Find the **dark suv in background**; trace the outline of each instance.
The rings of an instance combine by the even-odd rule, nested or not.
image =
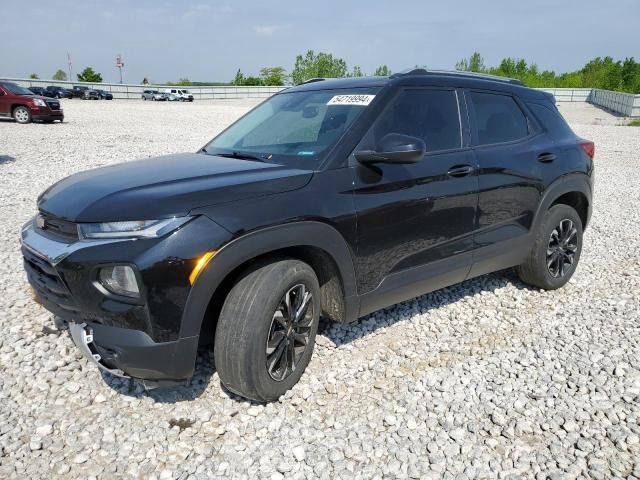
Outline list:
[[[73,85],[72,90],[73,98],[84,98],[85,92],[90,90],[89,87],[85,86],[81,86]]]
[[[70,99],[73,98],[73,93],[71,90],[58,86],[47,86],[45,90],[48,92],[48,96],[55,98],[66,98]]]
[[[577,137],[559,114],[551,95],[525,87],[515,80],[449,72],[414,71],[394,76],[310,81],[273,96],[226,129],[197,153],[183,153],[119,164],[76,174],[53,185],[38,198],[38,214],[24,226],[21,235],[25,269],[40,303],[67,321],[75,343],[101,370],[142,379],[148,387],[188,380],[192,376],[198,345],[213,343],[216,368],[227,389],[257,401],[275,400],[298,381],[310,359],[320,316],[339,322],[352,322],[373,311],[488,272],[515,267],[523,281],[538,288],[557,289],[575,273],[592,207],[594,143]]]

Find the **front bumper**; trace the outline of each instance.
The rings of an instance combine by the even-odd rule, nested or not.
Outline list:
[[[21,235],[22,250],[27,277],[35,293],[35,300],[57,316],[68,322],[74,341],[87,357],[103,370],[140,379],[175,382],[191,378],[194,368],[199,336],[191,333],[180,335],[187,298],[191,287],[188,278],[199,256],[212,245],[230,234],[205,217],[198,217],[177,231],[162,238],[142,240],[113,239],[63,242],[48,237],[31,221],[24,226]],[[135,301],[117,298],[96,286],[98,270],[104,266],[123,263],[132,265],[138,271],[141,297]],[[84,337],[78,326],[82,327],[89,339]]]
[[[142,332],[114,327],[107,327],[99,324],[70,322],[68,326],[73,341],[85,357],[102,371],[120,377],[142,379],[147,387],[183,383],[192,376],[199,337],[192,337],[173,342],[156,343]]]
[[[46,107],[33,107],[29,110],[31,110],[32,119],[36,121],[45,120],[56,120],[63,121],[64,117],[63,109],[56,110],[52,110]]]

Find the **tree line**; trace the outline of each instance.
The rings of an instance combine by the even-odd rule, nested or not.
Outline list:
[[[565,88],[595,88],[640,94],[640,64],[632,57],[617,61],[611,57],[596,57],[578,70],[559,74],[550,70],[540,70],[536,63],[528,63],[525,59],[506,57],[497,66],[487,67],[480,52],[474,52],[469,58],[460,60],[456,65],[456,70],[490,74],[518,79],[530,87]],[[308,51],[305,55],[297,55],[291,74],[287,76],[284,67],[269,67],[262,69],[259,76],[244,76],[240,69],[231,83],[235,85],[284,85],[289,81],[293,84],[299,84],[312,78],[339,78],[364,76],[363,70],[358,66],[349,69],[345,60],[328,53]],[[388,76],[393,72],[385,65],[380,65],[372,75]]]
[[[349,69],[345,60],[328,53],[308,50],[305,55],[297,55],[291,74],[287,75],[284,67],[280,66],[262,68],[258,76],[245,76],[239,68],[235,77],[231,82],[232,85],[241,86],[283,86],[288,83],[298,84],[313,78],[330,78],[361,77],[366,75],[359,65]],[[385,65],[381,65],[374,71],[372,75],[387,76],[392,74],[391,70]]]
[[[81,73],[76,75],[78,80],[82,82],[98,83],[102,83],[103,79],[100,73],[95,72],[92,67],[86,67]],[[54,80],[59,81],[67,81],[68,77],[65,71],[61,69],[59,69],[50,77]],[[33,73],[29,75],[29,79],[38,79],[40,78],[37,73]]]
[[[478,52],[474,52],[469,58],[460,60],[456,65],[457,70],[483,73],[514,78],[519,80],[529,87],[568,88],[595,88],[640,94],[640,64],[632,57],[617,61],[610,57],[597,57],[591,60],[580,69],[575,71],[558,74],[550,70],[540,71],[536,63],[528,63],[523,59],[509,57],[502,60],[498,66],[486,67],[482,55]]]

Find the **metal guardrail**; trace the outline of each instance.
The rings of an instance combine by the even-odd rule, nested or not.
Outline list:
[[[36,86],[44,87],[52,85],[70,88],[74,85],[83,85],[92,88],[99,88],[111,92],[115,99],[140,99],[143,91],[149,89],[187,88],[196,100],[260,98],[267,98],[285,88],[280,86],[238,87],[234,86],[202,86],[180,87],[164,85],[144,85],[76,82],[35,79],[0,78],[0,80],[11,81],[25,87]],[[582,88],[541,88],[539,89],[553,94],[558,102],[588,102],[607,109],[615,113],[630,117],[640,117],[640,95],[596,89]]]
[[[636,95],[628,93],[597,89],[583,89],[561,88],[552,89],[548,88],[540,88],[542,90],[553,94],[558,102],[587,102],[604,108],[620,115],[631,117],[640,117],[640,95]]]
[[[589,102],[591,97],[592,89],[588,88],[538,88],[541,90],[553,94],[557,102]]]
[[[635,95],[619,92],[605,90],[593,89],[590,102],[594,104],[628,117],[640,117],[640,95]]]
[[[114,99],[140,99],[144,90],[160,90],[176,88],[186,89],[193,95],[195,100],[222,99],[267,98],[286,88],[279,86],[239,86],[189,86],[147,85],[121,84],[77,82],[31,79],[0,78],[1,81],[10,81],[27,88],[32,86],[45,87],[50,85],[71,88],[75,85],[80,85],[104,90],[112,93]]]

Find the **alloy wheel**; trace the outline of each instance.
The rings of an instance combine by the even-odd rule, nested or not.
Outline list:
[[[574,263],[576,254],[578,247],[578,240],[577,231],[572,220],[568,219],[563,219],[554,229],[550,236],[546,254],[547,267],[550,275],[555,278],[561,278]]]
[[[21,108],[15,110],[15,118],[18,122],[22,123],[26,123],[29,119],[29,114],[25,109]]]
[[[271,378],[276,381],[281,381],[288,377],[295,369],[308,346],[314,315],[314,309],[313,296],[304,284],[297,284],[288,290],[280,302],[272,319],[267,339],[266,352],[266,362],[267,370]]]

